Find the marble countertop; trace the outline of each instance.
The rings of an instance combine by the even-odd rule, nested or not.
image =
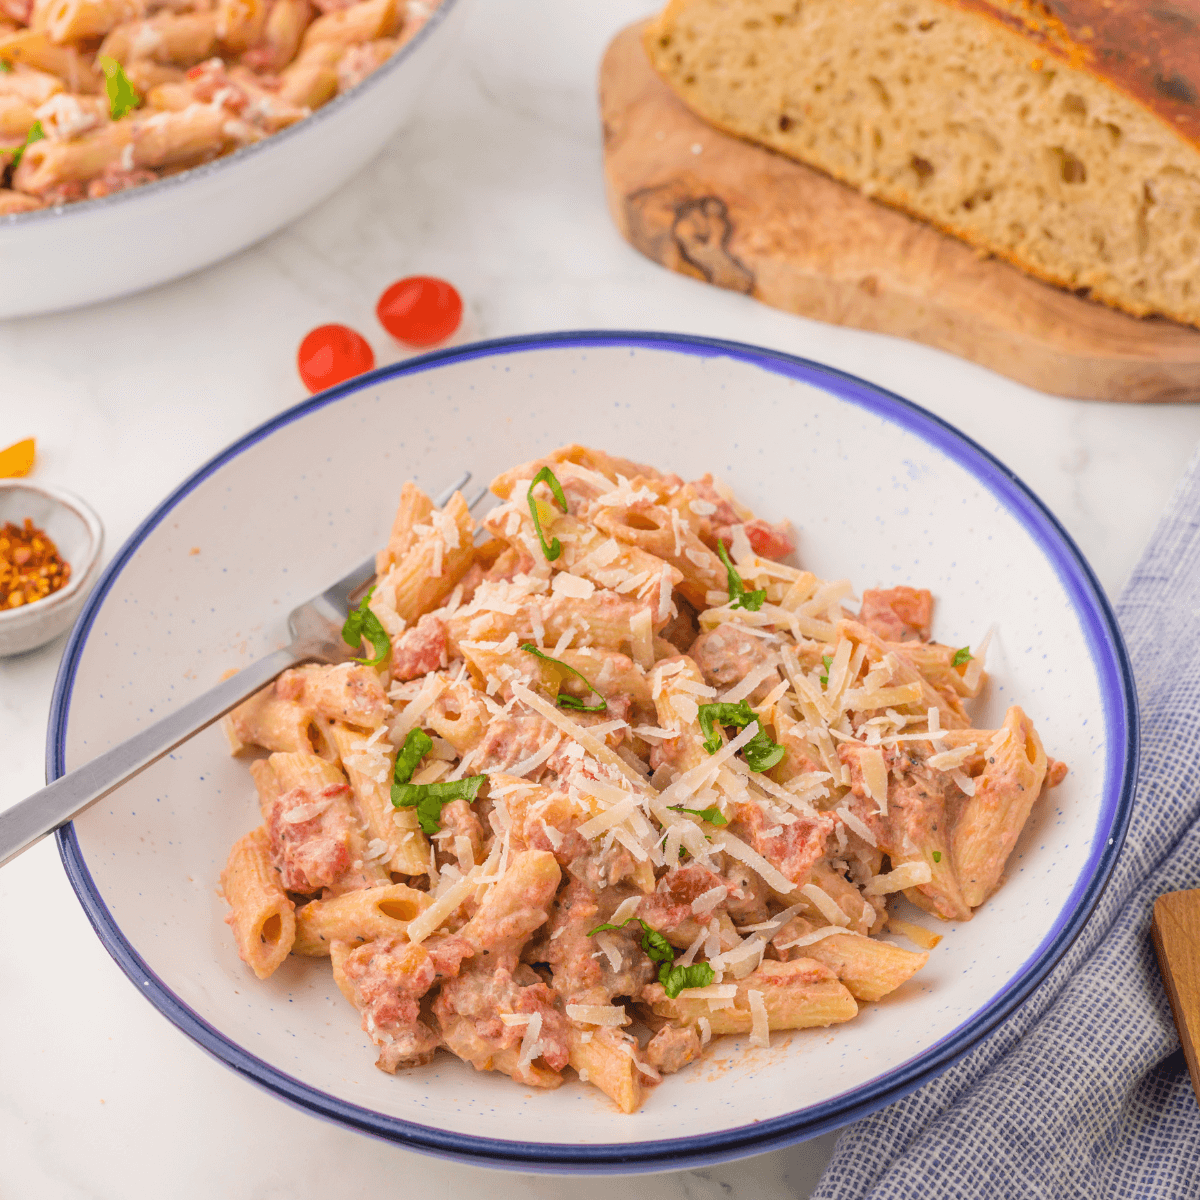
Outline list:
[[[375,323],[372,306],[384,285],[406,274],[427,273],[451,279],[464,294],[473,338],[570,328],[646,328],[712,335],[758,343],[825,361],[900,393],[951,421],[1000,457],[1048,503],[1082,547],[1110,595],[1119,591],[1200,434],[1200,407],[1119,406],[1049,398],[926,347],[795,318],[663,270],[636,254],[616,235],[604,205],[594,85],[601,51],[618,28],[658,7],[652,0],[613,0],[595,6],[526,0],[520,5],[474,4],[453,63],[425,96],[415,122],[340,193],[294,226],[231,260],[166,287],[98,307],[0,325],[0,444],[35,434],[41,452],[35,479],[73,489],[93,503],[106,524],[110,554],[179,479],[244,431],[305,395],[293,368],[298,340],[310,327],[333,320],[353,325],[372,340],[381,363],[399,356]],[[136,1200],[163,1195],[258,1200],[279,1196],[368,1196],[403,1178],[406,1190],[437,1196],[481,1194],[499,1186],[511,1197],[605,1197],[607,1182],[491,1174],[412,1155],[295,1112],[212,1061],[140,998],[94,938],[48,839],[0,872],[0,1147],[0,1196]],[[42,784],[45,726],[62,641],[0,664],[1,808]],[[809,1195],[831,1150],[835,1134],[737,1164],[646,1180],[662,1200],[745,1194],[761,1200]]]

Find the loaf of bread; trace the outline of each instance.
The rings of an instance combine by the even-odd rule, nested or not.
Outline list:
[[[672,0],[645,32],[645,46],[653,66],[689,107],[709,123],[806,163],[1041,277],[1137,315],[1157,313],[1200,326],[1200,0],[718,0]]]

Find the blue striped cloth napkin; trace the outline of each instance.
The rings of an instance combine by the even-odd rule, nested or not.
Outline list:
[[[1050,976],[1013,1017],[947,1072],[914,1093],[845,1130],[813,1200],[1013,1200],[1019,1196],[1051,1200],[1172,1200],[1200,1196],[1200,1116],[1149,938],[1152,904],[1164,892],[1200,887],[1200,457],[1196,453],[1116,607],[1134,668],[1141,713],[1141,767],[1131,825],[1111,880],[1085,930]]]

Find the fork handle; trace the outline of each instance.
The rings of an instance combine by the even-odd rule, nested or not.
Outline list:
[[[0,867],[64,824],[199,731],[207,727],[289,668],[309,659],[289,646],[257,661],[139,733],[56,780],[0,815]]]

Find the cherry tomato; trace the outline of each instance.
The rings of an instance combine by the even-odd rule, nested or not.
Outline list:
[[[374,354],[370,346],[360,334],[346,326],[338,324],[329,324],[312,329],[302,341],[297,356],[298,371],[305,386],[313,393],[326,389],[371,369],[375,364]]]
[[[376,312],[382,326],[396,339],[412,347],[427,347],[448,339],[457,329],[461,321],[463,306],[460,295],[450,283],[434,277],[412,276],[395,282],[385,290],[378,301]]]

